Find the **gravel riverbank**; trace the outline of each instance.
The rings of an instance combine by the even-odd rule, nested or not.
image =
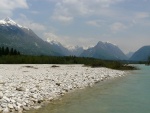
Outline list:
[[[121,76],[125,75],[125,71],[120,71],[104,68],[95,68],[85,67],[82,65],[56,65],[58,66],[50,65],[35,65],[31,64],[21,65],[9,65],[1,64],[0,67],[0,113],[11,113],[9,112],[16,113],[21,113],[32,108],[37,108],[38,110],[40,103],[41,103],[45,101],[50,101],[59,97],[70,91],[80,88],[83,88],[87,86],[92,86],[93,84],[109,78],[112,78]]]

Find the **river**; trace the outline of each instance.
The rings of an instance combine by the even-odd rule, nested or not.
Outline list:
[[[137,66],[141,69],[140,70],[132,71],[129,75],[122,77],[105,81],[100,83],[98,83],[92,87],[89,87],[81,90],[77,90],[73,92],[67,94],[59,100],[57,100],[38,110],[33,110],[26,112],[29,113],[150,113],[150,67],[148,66],[143,65],[139,65]]]

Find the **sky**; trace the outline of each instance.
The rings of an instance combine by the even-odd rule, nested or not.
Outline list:
[[[117,45],[124,53],[133,52],[137,50],[141,47],[146,45],[150,45],[150,0],[0,0],[0,19],[5,19],[3,18],[9,17],[21,25],[31,28],[38,36],[44,40],[56,40],[60,42],[66,46],[77,45],[82,46],[86,48],[91,47],[95,45],[100,41],[107,41]]]

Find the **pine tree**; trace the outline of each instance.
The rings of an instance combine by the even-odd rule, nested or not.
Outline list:
[[[5,51],[3,46],[1,49],[2,56],[3,55],[4,55],[5,52],[3,51]]]
[[[14,53],[13,55],[17,55],[17,52],[15,48]]]
[[[11,48],[10,53],[10,55],[13,55],[14,54],[14,50],[15,49]]]
[[[150,65],[150,55],[148,58],[148,65]]]
[[[20,52],[15,49],[11,48],[10,50],[8,47],[4,48],[5,47],[0,47],[0,56],[5,55],[20,55]]]
[[[2,48],[0,46],[0,56],[2,56]]]
[[[5,50],[5,55],[9,55],[10,51],[9,53],[9,48],[7,46]]]
[[[17,51],[17,55],[20,55],[20,53],[21,52]]]

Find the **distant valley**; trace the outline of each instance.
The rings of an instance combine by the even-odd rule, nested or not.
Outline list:
[[[149,55],[150,57],[150,47],[144,47],[144,49],[142,49],[134,53],[131,53],[126,56],[120,49],[117,45],[107,42],[103,42],[99,41],[94,47],[86,49],[86,50],[81,47],[77,46],[73,47],[69,47],[69,48],[64,46],[60,43],[56,41],[45,41],[38,37],[30,28],[24,27],[18,24],[11,19],[9,18],[5,18],[4,20],[0,20],[0,47],[4,46],[5,47],[12,47],[16,49],[22,53],[20,54],[29,55],[37,55],[56,56],[74,56],[85,57],[89,57],[107,60],[128,60],[130,57],[130,60],[136,61],[141,60],[146,60]]]

